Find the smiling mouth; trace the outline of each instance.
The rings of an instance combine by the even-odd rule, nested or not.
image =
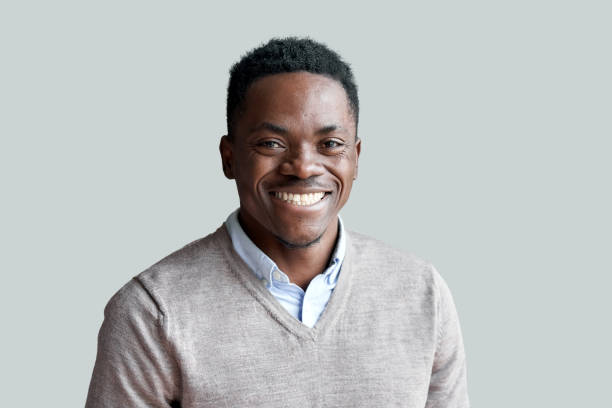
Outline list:
[[[279,192],[272,192],[271,195],[280,200],[287,203],[298,206],[310,206],[315,204],[321,201],[328,193],[324,192],[318,192],[302,194],[295,193]]]

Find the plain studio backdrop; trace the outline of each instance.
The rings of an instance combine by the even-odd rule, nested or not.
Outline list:
[[[160,2],[156,1],[52,2],[8,1],[0,5],[0,125],[2,321],[1,362],[4,406],[83,406],[95,358],[97,335],[106,302],[126,281],[175,249],[216,229],[239,203],[233,182],[223,178],[218,151],[219,137],[225,133],[225,97],[229,68],[243,53],[274,36],[307,35],[336,49],[354,68],[362,104],[359,133],[363,141],[359,178],[342,214],[348,228],[374,236],[433,262],[450,285],[460,314],[467,352],[470,395],[474,407],[612,407],[609,391],[611,359],[611,165],[612,108],[611,9],[605,1],[530,1],[347,2]]]

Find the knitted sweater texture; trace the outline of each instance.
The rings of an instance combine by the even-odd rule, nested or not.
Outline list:
[[[112,297],[105,309],[105,318],[98,337],[98,352],[86,404],[87,408],[116,407],[376,407],[443,408],[468,407],[464,349],[458,319],[451,295],[445,283],[431,265],[360,234],[347,231],[347,251],[337,285],[326,308],[315,326],[309,328],[289,314],[257,279],[234,251],[226,230],[223,226],[214,233],[190,244],[162,260],[130,281]]]

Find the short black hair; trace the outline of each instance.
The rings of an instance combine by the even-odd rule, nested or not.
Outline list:
[[[357,88],[350,66],[335,52],[323,44],[308,38],[289,37],[285,38],[274,38],[244,55],[239,61],[232,66],[227,93],[227,102],[226,111],[228,135],[232,136],[232,129],[236,114],[244,101],[249,86],[258,79],[269,75],[302,71],[323,75],[338,81],[343,87],[346,92],[350,108],[357,127],[359,112],[359,104]]]

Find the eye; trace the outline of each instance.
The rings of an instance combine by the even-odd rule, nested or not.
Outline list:
[[[343,146],[343,143],[337,140],[328,140],[324,142],[323,141],[323,146],[328,149],[334,149]]]
[[[282,145],[278,142],[274,140],[265,140],[258,143],[258,146],[270,149],[275,149],[282,148]]]

